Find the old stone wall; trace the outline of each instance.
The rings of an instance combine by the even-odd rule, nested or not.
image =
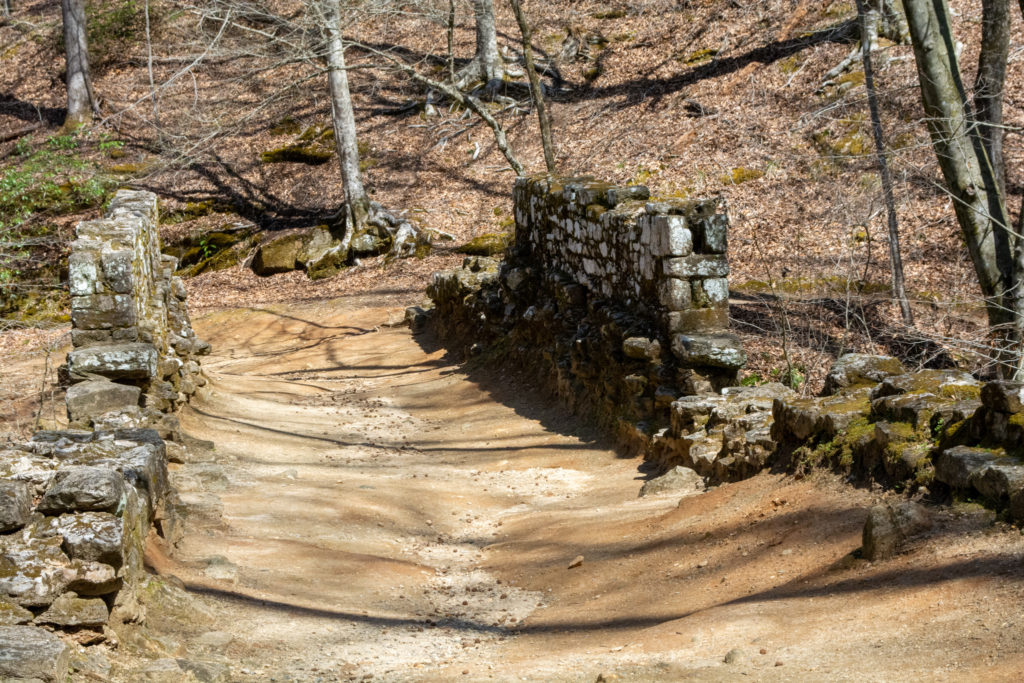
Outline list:
[[[719,200],[686,200],[652,201],[646,186],[616,186],[589,178],[558,178],[544,175],[518,179],[514,188],[517,257],[550,274],[567,277],[585,288],[591,296],[609,301],[649,317],[662,336],[670,336],[672,352],[682,365],[737,370],[745,361],[741,345],[728,331],[728,274],[727,245],[728,217],[720,211]]]
[[[173,411],[206,382],[197,358],[210,348],[191,331],[183,283],[172,275],[176,260],[161,254],[157,226],[157,202],[153,193],[120,191],[102,220],[80,222],[69,260],[73,350],[68,354],[66,402],[71,429],[37,432],[29,442],[0,448],[0,652],[25,652],[24,657],[0,657],[0,678],[25,674],[45,681],[66,676],[67,646],[38,627],[74,632],[78,641],[102,639],[107,621],[139,619],[135,590],[143,575],[144,541],[152,529],[168,540],[175,537],[177,498],[168,481],[168,451],[173,450],[180,462],[184,439]]]
[[[580,416],[596,421],[629,447],[670,472],[682,466],[711,482],[735,481],[768,470],[798,473],[825,466],[860,482],[876,483],[936,502],[964,497],[983,501],[1011,519],[1024,522],[1024,383],[984,382],[957,370],[908,371],[897,358],[847,353],[834,364],[821,397],[802,396],[780,384],[734,386],[742,351],[734,338],[723,331],[727,300],[705,296],[725,274],[725,221],[712,202],[655,203],[647,200],[645,188],[617,188],[586,179],[522,178],[516,184],[516,242],[502,261],[480,257],[466,259],[462,268],[436,273],[427,291],[434,309],[411,308],[407,316],[414,329],[429,325],[451,345],[462,346],[468,354],[530,372]],[[668,297],[665,288],[680,288],[690,296]],[[679,263],[704,264],[685,271]],[[707,317],[683,314],[708,310]]]

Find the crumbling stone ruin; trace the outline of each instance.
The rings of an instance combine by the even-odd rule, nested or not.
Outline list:
[[[462,268],[437,273],[428,289],[434,310],[410,309],[406,315],[414,329],[428,323],[453,344],[463,343],[470,353],[510,361],[534,373],[540,383],[550,387],[578,414],[596,420],[623,443],[669,471],[682,465],[715,482],[735,481],[768,469],[794,472],[827,465],[859,481],[874,481],[904,491],[981,498],[1013,519],[1024,521],[1024,384],[1004,382],[982,383],[965,372],[946,370],[907,371],[896,358],[855,354],[842,356],[831,370],[822,397],[802,397],[779,383],[735,387],[738,370],[746,360],[738,338],[728,333],[727,220],[715,201],[651,201],[645,186],[616,187],[592,178],[519,178],[515,190],[516,240],[503,261],[480,257],[466,258]]]
[[[191,330],[182,280],[172,276],[177,259],[160,254],[156,196],[148,192],[119,191],[102,220],[80,222],[69,260],[73,350],[68,354],[66,402],[71,429],[37,432],[30,441],[0,449],[0,677],[65,680],[69,648],[52,630],[74,633],[79,642],[102,640],[108,621],[138,621],[142,613],[134,591],[143,575],[144,542],[151,529],[168,539],[175,537],[177,498],[168,483],[168,450],[181,453],[183,437],[173,412],[206,383],[198,358],[210,349]]]

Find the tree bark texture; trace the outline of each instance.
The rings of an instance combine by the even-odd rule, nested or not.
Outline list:
[[[347,230],[343,239],[343,247],[346,252],[351,239],[363,230],[369,213],[369,200],[362,182],[361,176],[356,125],[345,66],[344,49],[340,27],[340,0],[325,0],[328,78],[335,142],[346,199]]]
[[[1001,193],[1005,193],[1005,171],[1003,157],[1003,95],[1010,38],[1010,23],[1009,0],[982,0],[983,13],[982,20],[982,41],[974,92],[974,106],[980,133]]]
[[[892,284],[894,297],[900,306],[901,316],[905,324],[911,327],[914,323],[912,311],[905,291],[905,279],[900,249],[898,221],[895,206],[892,180],[884,150],[884,139],[874,81],[871,53],[867,43],[862,43],[862,58],[872,129],[887,215]],[[862,35],[866,34],[868,29],[866,25],[869,20],[864,0],[856,0],[858,14],[862,29]]]
[[[476,49],[474,59],[464,74],[464,81],[482,80],[486,83],[501,79],[504,74],[503,62],[498,51],[495,15],[494,11],[493,0],[473,0],[476,34]]]
[[[67,112],[65,126],[79,125],[91,120],[94,101],[90,78],[86,30],[86,18],[83,0],[61,0],[66,66]]]
[[[531,45],[532,33],[521,7],[519,0],[510,0],[512,8],[521,32],[523,49],[527,72],[532,96],[538,117],[546,168],[548,173],[552,174],[556,173],[556,169],[552,138],[551,124],[539,78],[534,64]]]
[[[1011,366],[1015,375],[1020,373],[1020,344],[1024,312],[1017,284],[1022,270],[1020,246],[1009,229],[1009,219],[996,177],[985,149],[984,141],[973,118],[957,63],[949,13],[945,0],[904,0],[905,7],[931,140],[984,296],[990,326],[1003,351],[996,356],[1004,368]]]

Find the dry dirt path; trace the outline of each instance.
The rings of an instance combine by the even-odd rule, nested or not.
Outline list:
[[[1018,531],[993,525],[987,514],[967,505],[938,514],[935,530],[896,559],[874,565],[853,558],[866,508],[882,494],[849,488],[828,475],[804,480],[768,475],[684,497],[678,493],[637,499],[643,464],[582,437],[573,419],[498,371],[465,373],[428,339],[390,325],[403,309],[352,299],[310,306],[228,311],[203,317],[195,327],[215,348],[206,364],[211,389],[181,419],[190,434],[216,443],[216,462],[181,466],[173,475],[193,513],[186,536],[171,561],[154,553],[153,564],[162,574],[178,576],[191,591],[193,616],[153,623],[166,652],[230,665],[231,681],[428,680],[736,680],[1012,680],[1024,670],[1024,544]]]

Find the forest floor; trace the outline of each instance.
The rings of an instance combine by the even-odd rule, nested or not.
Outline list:
[[[102,674],[117,681],[187,670],[235,681],[434,680],[648,680],[904,680],[1014,680],[1024,672],[1024,537],[976,505],[933,509],[935,526],[893,560],[871,563],[856,557],[867,508],[889,494],[855,488],[824,472],[803,479],[767,474],[700,492],[637,496],[649,473],[640,458],[621,457],[563,410],[501,370],[459,365],[432,338],[395,325],[406,301],[379,293],[326,302],[225,310],[197,319],[197,331],[212,342],[215,353],[203,363],[211,384],[181,417],[191,435],[215,442],[213,454],[171,473],[190,512],[184,539],[174,551],[153,543],[147,560],[165,585],[150,607],[147,625],[115,651],[98,646],[114,665]]]

